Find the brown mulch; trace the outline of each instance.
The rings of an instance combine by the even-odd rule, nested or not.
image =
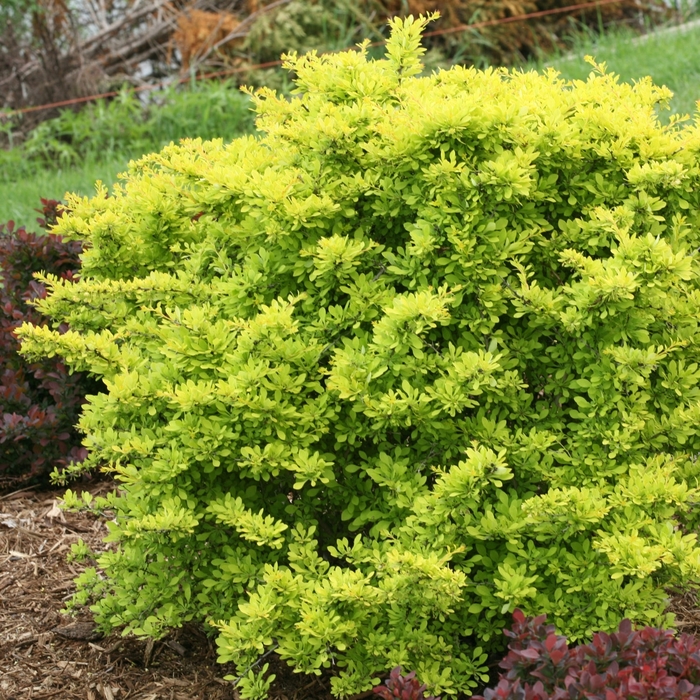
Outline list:
[[[680,633],[688,633],[696,635],[700,635],[700,608],[698,598],[698,589],[694,589],[686,591],[678,591],[672,594],[668,611],[674,614],[675,618],[674,628]]]
[[[238,694],[224,676],[234,673],[233,667],[216,664],[215,644],[195,625],[174,631],[165,639],[154,642],[122,637],[118,632],[103,638],[96,629],[88,612],[73,618],[60,612],[75,590],[73,580],[90,562],[83,564],[66,562],[71,545],[81,539],[95,552],[104,551],[102,540],[107,531],[104,521],[88,513],[66,513],[56,508],[63,491],[25,490],[0,496],[0,700],[78,700],[238,700]],[[327,680],[295,674],[275,656],[266,659],[277,676],[270,696],[279,700],[331,700]],[[113,488],[113,483],[101,482],[82,489],[97,494]]]

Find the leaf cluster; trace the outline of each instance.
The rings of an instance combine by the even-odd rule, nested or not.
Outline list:
[[[515,698],[526,700],[619,700],[631,698],[635,700],[687,699],[700,697],[700,641],[690,634],[675,635],[672,631],[650,627],[634,630],[629,620],[623,620],[616,632],[609,634],[601,632],[594,634],[591,642],[570,648],[565,637],[556,633],[554,625],[544,625],[545,615],[528,619],[518,609],[514,614],[514,625],[504,632],[510,639],[508,656],[499,664],[504,670],[496,687],[484,690],[484,695],[475,695],[473,700],[509,700]]]
[[[415,672],[411,672],[403,676],[401,667],[397,666],[391,672],[389,677],[383,685],[376,686],[372,691],[384,700],[441,700],[430,696],[426,697],[424,693],[427,687],[416,678]]]

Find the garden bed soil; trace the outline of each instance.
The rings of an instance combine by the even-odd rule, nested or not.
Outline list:
[[[0,700],[162,700],[239,700],[231,683],[222,678],[234,672],[233,667],[216,664],[216,647],[198,626],[191,625],[175,631],[165,639],[156,642],[140,640],[115,633],[105,637],[99,634],[88,612],[72,617],[60,612],[75,590],[73,580],[88,564],[70,563],[65,560],[73,544],[82,538],[93,551],[104,550],[105,522],[88,513],[65,513],[56,507],[63,491],[30,489],[0,496]],[[292,673],[288,666],[273,656],[266,659],[277,676],[270,696],[279,700],[331,700],[327,679],[315,679]],[[113,488],[113,483],[102,482],[86,487],[95,495]]]

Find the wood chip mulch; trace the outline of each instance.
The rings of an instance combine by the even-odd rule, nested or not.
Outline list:
[[[698,598],[698,589],[691,590],[671,592],[671,598],[668,610],[675,615],[675,621],[674,628],[679,633],[687,633],[696,635],[700,635],[700,610]]]
[[[72,617],[60,612],[75,590],[73,579],[89,564],[68,563],[66,559],[72,545],[82,538],[94,552],[104,551],[105,522],[90,514],[67,513],[56,507],[63,491],[25,489],[14,493],[0,494],[0,700],[162,700],[238,700],[238,693],[223,676],[234,673],[233,667],[216,664],[215,646],[199,627],[193,625],[174,631],[165,639],[154,642],[122,637],[118,632],[104,638],[97,630],[88,612]],[[331,700],[327,679],[316,679],[292,673],[286,665],[272,655],[267,660],[278,677],[271,690],[272,700]],[[115,487],[112,483],[104,482],[84,487],[95,495]]]

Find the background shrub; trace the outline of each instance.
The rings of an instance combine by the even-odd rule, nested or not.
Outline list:
[[[693,635],[683,634],[678,637],[671,631],[649,627],[634,631],[629,620],[622,621],[617,632],[609,635],[601,632],[594,635],[591,643],[569,648],[565,637],[556,634],[554,625],[544,625],[545,616],[527,620],[520,610],[514,613],[513,628],[504,632],[510,639],[508,656],[499,664],[504,671],[496,688],[487,689],[483,695],[474,695],[472,700],[545,700],[552,698],[575,700],[607,700],[696,698],[700,696],[700,643]]]
[[[85,467],[105,463],[123,487],[107,504],[118,514],[109,538],[119,545],[98,560],[107,577],[86,571],[79,600],[92,596],[99,624],[157,636],[189,619],[210,620],[218,628],[220,658],[249,671],[271,649],[304,674],[333,668],[336,695],[360,693],[397,664],[415,671],[434,693],[468,691],[487,676],[486,656],[502,648],[501,630],[513,609],[545,613],[573,640],[616,627],[621,619],[657,624],[666,623],[664,586],[698,581],[700,554],[695,537],[700,414],[698,354],[700,126],[661,126],[657,113],[670,94],[645,79],[630,87],[597,69],[586,82],[566,83],[556,75],[456,68],[420,78],[420,22],[395,20],[386,60],[370,61],[363,51],[287,60],[296,75],[297,97],[289,101],[263,89],[255,95],[261,137],[174,145],[133,165],[127,182],[111,197],[75,198],[56,231],[89,242],[78,284],[42,277],[50,292],[39,308],[69,332],[26,326],[20,331],[30,356],[58,352],[72,368],[104,377],[106,390],[88,400],[81,421],[91,453]],[[246,687],[263,689],[264,678],[253,678]]]
[[[0,486],[4,487],[35,479],[54,467],[85,459],[86,451],[80,444],[80,436],[75,428],[86,391],[98,387],[82,373],[71,373],[59,358],[43,359],[29,363],[18,354],[19,344],[14,331],[25,322],[41,326],[48,322],[31,304],[46,295],[46,287],[33,278],[35,272],[49,272],[72,284],[80,265],[79,258],[82,248],[80,242],[63,242],[59,236],[28,233],[24,227],[15,228],[14,221],[0,227],[0,269],[2,273],[2,287],[0,291],[0,404],[2,408],[0,423]],[[39,223],[44,228],[55,224],[59,215],[56,200],[42,200],[43,210]]]

